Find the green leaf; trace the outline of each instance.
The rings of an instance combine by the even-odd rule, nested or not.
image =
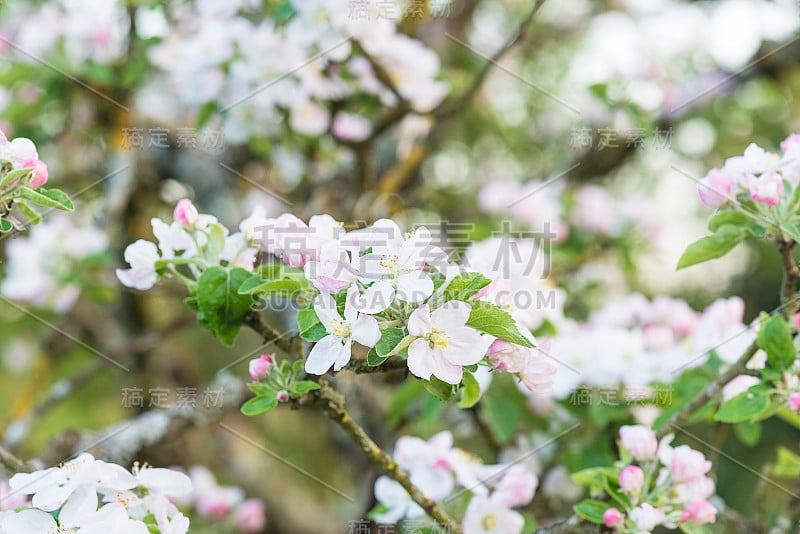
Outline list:
[[[713,233],[720,229],[723,225],[731,225],[740,227],[752,234],[761,237],[765,234],[765,229],[755,221],[753,217],[743,211],[733,210],[724,210],[713,215],[708,222],[708,230]]]
[[[327,331],[320,321],[312,305],[300,309],[297,313],[297,317],[298,327],[301,338],[307,341],[314,342],[318,341],[328,335]]]
[[[13,230],[14,226],[12,222],[7,219],[3,218],[4,219],[0,219],[0,233],[7,233]]]
[[[466,324],[471,327],[479,331],[493,336],[508,342],[513,343],[527,347],[533,347],[533,344],[519,332],[515,321],[509,313],[495,305],[489,302],[476,300],[470,302],[472,309],[468,320]]]
[[[32,224],[39,224],[41,221],[41,216],[37,213],[24,201],[19,200],[14,204]]]
[[[380,356],[376,351],[375,347],[372,347],[368,352],[367,357],[367,361],[368,365],[373,366],[377,366],[383,363],[389,357],[385,356]]]
[[[512,399],[506,396],[493,394],[485,396],[481,405],[488,425],[490,429],[499,443],[505,443],[515,435],[520,417],[520,408]]]
[[[469,408],[475,405],[481,399],[481,390],[479,384],[473,374],[469,372],[464,372],[462,380],[461,395],[461,399],[458,406],[462,408]]]
[[[762,433],[762,426],[760,422],[748,422],[744,421],[733,425],[734,431],[739,440],[745,445],[751,447],[755,446],[760,440]]]
[[[617,479],[618,475],[615,469],[608,467],[593,467],[578,471],[572,474],[570,478],[576,484],[589,487],[590,489],[599,491],[605,489],[607,481]]]
[[[68,196],[62,191],[58,189],[51,189],[39,188],[35,190],[25,186],[20,188],[21,196],[26,199],[39,205],[58,209],[66,211],[74,211],[74,205]]]
[[[466,273],[461,273],[453,278],[443,291],[444,301],[457,300],[466,301],[477,293],[483,288],[491,283],[490,279],[479,273],[475,272],[468,272]]]
[[[729,252],[746,237],[747,231],[740,227],[729,224],[722,224],[713,235],[704,237],[689,245],[679,260],[677,269],[681,269],[713,259],[722,257]]]
[[[244,415],[251,416],[259,415],[269,411],[278,405],[278,400],[273,396],[266,396],[262,397],[256,397],[249,400],[242,405],[241,411]]]
[[[426,382],[425,387],[428,391],[438,399],[442,401],[450,401],[455,395],[457,390],[456,386],[442,381],[435,377],[431,377],[429,381]]]
[[[258,277],[253,277],[244,283],[239,292],[242,294],[277,294],[291,298],[295,298],[303,286],[299,281],[290,279],[273,280],[261,283],[260,285],[253,286],[253,279]],[[244,285],[249,283],[249,285]]]
[[[796,359],[797,353],[795,349],[792,335],[788,325],[782,316],[776,314],[765,320],[763,314],[762,317],[758,335],[758,346],[764,350],[767,354],[770,365],[774,368],[780,371],[784,371],[790,368]]]
[[[217,338],[227,345],[232,345],[243,323],[245,317],[251,310],[251,300],[249,296],[238,295],[238,289],[242,282],[250,276],[249,272],[241,268],[227,269],[217,266],[206,269],[198,279],[197,295],[198,317],[199,322],[211,330]]]
[[[19,169],[12,171],[8,173],[0,179],[0,188],[12,185],[17,181],[21,180],[31,173],[32,168],[26,168],[24,169]]]
[[[736,423],[749,420],[759,414],[769,406],[769,388],[763,384],[758,384],[739,394],[725,402],[720,408],[715,416],[715,420],[727,423]]]
[[[250,390],[258,396],[274,396],[277,392],[273,387],[263,383],[257,382],[251,382],[246,385]]]
[[[604,524],[603,515],[611,506],[610,503],[606,502],[591,500],[584,500],[573,507],[574,511],[582,518],[596,524]]]
[[[405,331],[401,328],[390,327],[385,329],[381,332],[381,336],[374,348],[378,356],[387,357],[393,353],[393,352],[398,346],[406,338]]]
[[[778,455],[778,459],[772,471],[773,476],[782,477],[795,479],[800,477],[800,456],[785,447],[779,447],[777,451]]]
[[[320,385],[312,381],[294,381],[289,387],[289,392],[292,398],[296,398],[315,390],[319,390]]]

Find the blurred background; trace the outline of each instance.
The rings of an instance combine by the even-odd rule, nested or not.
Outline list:
[[[258,205],[269,215],[328,213],[349,224],[392,216],[404,226],[449,224],[464,230],[441,238],[456,260],[470,243],[501,233],[555,230],[547,286],[560,289],[557,315],[542,322],[536,335],[554,334],[562,317],[578,321],[630,293],[679,297],[699,312],[719,297],[742,296],[745,322],[777,306],[781,260],[766,246],[751,242],[724,258],[676,273],[675,264],[686,245],[704,234],[708,212],[697,200],[696,181],[753,142],[775,152],[781,139],[800,129],[800,6],[794,1],[549,0],[524,24],[535,3],[510,0],[389,2],[187,1],[55,0],[0,3],[0,129],[8,138],[31,137],[49,168],[50,182],[73,197],[75,213],[45,215],[42,224],[0,240],[0,319],[0,440],[20,455],[57,463],[82,447],[123,463],[209,467],[221,486],[239,486],[243,495],[266,501],[267,532],[345,532],[374,506],[371,487],[378,473],[352,444],[317,412],[283,408],[254,419],[239,414],[249,358],[277,350],[244,330],[232,348],[224,347],[195,322],[180,284],[165,282],[146,293],[126,289],[115,278],[127,243],[152,238],[151,217],[169,220],[175,201],[187,197],[232,229]],[[510,428],[501,423],[476,436],[472,412],[451,410],[401,376],[359,376],[343,373],[336,379],[356,418],[388,450],[400,434],[428,436],[445,427],[453,429],[457,444],[490,462],[545,441],[559,417],[544,415],[510,383],[495,379],[494,411],[516,414]],[[537,517],[563,517],[581,496],[566,473],[607,460],[614,442],[597,434],[626,415],[607,409],[569,439],[532,455],[541,484],[531,509]],[[733,464],[719,464],[719,494],[746,517],[784,514],[790,499]],[[758,469],[774,459],[775,444],[798,449],[798,429],[779,420],[758,429],[771,443],[750,447],[732,435],[718,436],[726,451]],[[231,532],[231,517],[197,512],[192,532]],[[290,313],[267,312],[275,324],[291,330]],[[492,59],[523,25],[524,33],[500,59]],[[391,47],[381,48],[381,33],[394,35]],[[340,44],[347,30],[358,39]],[[340,494],[303,473],[317,476]]]

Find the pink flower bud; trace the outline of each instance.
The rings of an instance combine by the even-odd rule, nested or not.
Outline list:
[[[800,412],[800,392],[795,392],[790,395],[788,399],[789,404],[792,409],[797,412]]]
[[[715,209],[725,204],[731,196],[733,184],[733,180],[722,171],[716,168],[710,170],[706,177],[700,180],[697,187],[698,195],[702,204],[709,209]]]
[[[290,398],[289,393],[285,390],[280,390],[276,395],[277,400],[280,402],[287,402]]]
[[[177,204],[174,210],[173,219],[184,227],[189,227],[194,225],[198,219],[198,213],[197,209],[189,199],[182,199]]]
[[[683,522],[690,521],[699,524],[715,523],[717,511],[707,500],[696,500],[688,503],[681,513],[680,521]]]
[[[249,373],[252,380],[257,381],[269,375],[271,369],[275,364],[274,356],[270,354],[264,354],[259,358],[251,360],[249,364]]]
[[[792,322],[795,328],[799,330],[800,330],[800,313],[796,313],[792,318]]]
[[[254,534],[263,531],[266,525],[264,503],[258,499],[248,499],[238,506],[236,513],[236,526],[238,531],[244,534]]]
[[[21,168],[32,168],[32,178],[29,186],[34,189],[42,186],[46,184],[48,180],[48,172],[47,165],[42,161],[38,159],[26,162]]]
[[[711,462],[707,460],[702,453],[693,449],[686,445],[682,445],[673,449],[669,468],[671,476],[675,482],[689,482],[705,475],[711,468]]]
[[[623,517],[622,513],[617,509],[612,507],[606,510],[603,515],[603,519],[605,526],[610,527],[614,527],[622,523]]]
[[[651,429],[641,425],[635,425],[631,426],[623,426],[620,430],[620,438],[623,446],[637,461],[649,460],[655,458],[658,445],[655,434]]]
[[[757,178],[750,174],[747,179],[751,196],[754,201],[762,203],[769,206],[776,206],[784,189],[783,179],[777,172],[768,172]]]
[[[644,475],[642,470],[637,466],[633,465],[629,465],[622,470],[619,477],[619,485],[622,490],[627,493],[633,493],[639,491],[644,481]]]

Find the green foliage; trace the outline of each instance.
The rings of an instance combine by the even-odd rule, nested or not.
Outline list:
[[[475,272],[469,272],[465,273],[461,273],[453,278],[445,288],[443,294],[445,301],[455,300],[466,301],[477,293],[483,288],[490,284],[491,280],[479,273]]]
[[[796,358],[797,354],[794,344],[792,335],[788,325],[782,316],[776,314],[767,319],[765,314],[762,316],[758,336],[758,346],[766,352],[770,366],[780,371],[784,371],[790,368],[793,364]]]
[[[493,391],[484,397],[481,404],[482,409],[489,427],[496,440],[500,443],[506,443],[513,437],[517,430],[521,415],[520,407],[508,396],[504,393],[500,393]]]
[[[481,397],[481,390],[479,384],[474,376],[471,372],[465,371],[462,378],[461,397],[458,406],[462,408],[469,408],[477,404]]]
[[[425,383],[425,388],[435,397],[441,401],[448,401],[454,398],[457,390],[457,386],[445,382],[435,377],[431,377],[431,379]]]
[[[596,524],[603,524],[603,514],[612,506],[607,502],[598,501],[592,500],[585,500],[573,506],[574,511],[582,518]]]
[[[471,327],[481,332],[491,335],[508,342],[513,343],[527,347],[533,347],[532,343],[520,333],[517,327],[516,322],[508,312],[489,302],[476,300],[470,302],[472,309],[468,320],[466,324]]]
[[[41,206],[53,208],[65,211],[74,211],[74,205],[66,193],[58,189],[50,189],[40,188],[34,189],[24,186],[20,188],[21,197]]]
[[[715,420],[727,423],[735,423],[752,420],[767,409],[770,404],[769,394],[771,389],[763,384],[758,384],[741,393],[730,399],[721,406],[715,416]]]
[[[226,269],[218,266],[207,268],[200,276],[197,287],[197,316],[200,323],[213,332],[218,339],[228,345],[232,345],[243,323],[245,316],[251,311],[251,300],[249,296],[238,294],[238,287],[250,276],[249,272],[241,268]]]
[[[738,245],[748,234],[747,229],[733,224],[723,224],[718,227],[713,235],[701,238],[688,246],[679,260],[677,269],[680,269],[721,257],[725,255]]]
[[[309,305],[297,311],[297,320],[300,337],[307,341],[314,342],[318,341],[328,335],[327,331],[320,321],[312,305]]]

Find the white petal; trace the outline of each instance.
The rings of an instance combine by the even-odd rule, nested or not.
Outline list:
[[[450,334],[450,330],[456,329],[464,326],[469,318],[472,309],[470,305],[461,301],[453,300],[447,302],[431,314],[431,321],[434,327]]]
[[[155,489],[159,490],[169,497],[179,497],[191,493],[192,489],[191,479],[186,475],[175,470],[160,468],[147,468],[140,472],[137,477],[141,484],[150,489]]]
[[[365,290],[360,301],[359,310],[361,313],[374,314],[379,313],[387,309],[392,303],[394,299],[395,293],[394,289],[391,283],[387,281],[379,281],[374,284]]]
[[[74,490],[74,486],[67,485],[65,486],[54,486],[42,489],[33,496],[32,502],[33,506],[45,511],[53,511],[59,508]]]
[[[335,300],[331,295],[325,294],[320,294],[313,300],[314,309],[321,322],[329,332],[331,330],[334,319],[341,319],[341,317],[338,313]]]
[[[408,321],[408,330],[410,335],[415,336],[423,336],[431,332],[432,327],[431,322],[431,316],[428,305],[426,304],[421,306],[412,313]]]
[[[350,360],[352,355],[352,339],[346,339],[339,354],[333,365],[333,370],[338,371],[342,369]]]
[[[463,371],[461,366],[452,364],[445,359],[443,355],[438,354],[432,359],[434,370],[433,375],[443,381],[450,384],[456,384],[460,383],[463,375]]]
[[[344,348],[340,339],[335,336],[329,335],[317,342],[311,350],[305,362],[305,368],[306,372],[317,375],[322,375],[326,373],[337,360],[340,356]]]
[[[5,518],[0,526],[6,534],[44,534],[57,531],[58,525],[51,515],[39,510],[31,510],[29,509],[16,513]]]
[[[408,359],[407,363],[410,372],[416,376],[425,380],[429,380],[434,371],[433,351],[430,349],[427,341],[423,339],[417,339],[411,343],[408,349]]]
[[[448,330],[450,338],[443,352],[444,356],[450,363],[458,365],[471,365],[480,361],[485,355],[494,338],[486,335],[482,335],[472,328],[465,327]]]
[[[80,526],[97,511],[98,503],[98,499],[96,491],[93,486],[82,485],[70,495],[59,514],[59,521],[63,526],[75,528]]]
[[[404,274],[398,277],[397,290],[397,298],[406,302],[416,303],[425,301],[432,294],[434,287],[433,281],[425,272],[420,270]]]
[[[374,347],[380,338],[381,334],[377,320],[372,316],[361,314],[358,318],[352,325],[352,329],[351,338],[366,347]]]
[[[54,467],[32,473],[19,473],[14,475],[9,481],[10,488],[16,492],[27,494],[32,494],[59,482],[63,477],[58,476],[60,473],[58,469]]]
[[[357,319],[358,315],[360,300],[360,293],[355,283],[347,289],[344,312],[344,319],[351,323]]]

